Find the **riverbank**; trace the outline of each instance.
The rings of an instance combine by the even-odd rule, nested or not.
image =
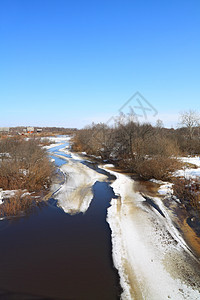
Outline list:
[[[154,198],[155,204],[159,207],[162,214],[145,200],[140,194],[135,192],[134,187],[134,183],[131,178],[125,175],[110,170],[117,178],[112,185],[114,191],[119,197],[111,201],[111,206],[108,210],[108,221],[112,230],[113,248],[113,256],[115,264],[120,274],[121,284],[124,290],[121,299],[198,299],[200,296],[199,273],[199,263],[193,255],[178,231],[174,226],[164,206],[159,198]]]

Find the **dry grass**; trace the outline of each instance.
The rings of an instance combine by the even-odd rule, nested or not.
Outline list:
[[[37,191],[48,188],[51,182],[51,178],[54,172],[54,166],[49,160],[47,152],[40,147],[37,140],[30,140],[26,141],[23,139],[20,140],[16,139],[8,139],[0,143],[0,153],[9,153],[9,157],[5,157],[0,163],[0,187],[4,189],[4,190],[9,189],[26,189],[30,191]]]
[[[9,198],[4,200],[3,204],[0,205],[0,214],[2,217],[5,216],[14,216],[18,215],[23,212],[25,212],[31,208],[33,200],[32,199],[30,195],[22,195],[25,193],[21,191],[17,191],[15,195]]]
[[[183,179],[177,178],[173,180],[174,186],[173,185],[174,194],[181,202],[185,207],[188,210],[193,209],[199,213],[200,215],[200,181],[196,179],[189,179],[181,178]]]

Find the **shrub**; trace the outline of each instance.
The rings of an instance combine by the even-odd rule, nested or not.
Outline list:
[[[0,205],[0,215],[3,216],[15,216],[22,212],[27,212],[25,211],[29,210],[32,205],[32,200],[30,196],[31,195],[23,195],[25,194],[21,191],[17,191],[14,196],[13,196],[8,199],[4,200],[3,204]]]
[[[23,139],[19,140],[14,138],[15,139],[7,139],[0,143],[0,147],[1,153],[6,153],[10,155],[5,157],[0,163],[0,187],[4,189],[27,189],[30,191],[37,191],[49,187],[54,170],[53,164],[49,160],[48,155],[46,151],[40,147],[37,140],[31,139],[27,141]]]
[[[174,195],[178,198],[185,207],[187,210],[194,209],[200,213],[200,181],[196,179],[176,178],[173,181],[174,185],[173,186]]]
[[[135,172],[145,179],[155,178],[158,179],[165,180],[169,178],[171,172],[174,172],[182,164],[175,159],[179,153],[179,148],[176,140],[169,136],[165,136],[165,131],[154,127],[149,124],[141,124],[131,121],[123,123],[118,122],[114,128],[110,128],[105,124],[95,124],[77,132],[74,138],[73,145],[73,150],[78,151],[85,151],[89,154],[100,156],[104,160],[114,161],[121,168],[129,172]]]
[[[143,179],[148,180],[152,178],[154,178],[160,180],[169,180],[171,176],[171,173],[178,169],[180,165],[180,163],[177,159],[171,158],[167,158],[160,156],[156,156],[151,158],[147,158],[143,160],[139,160],[135,161],[134,169],[136,173],[140,175]]]

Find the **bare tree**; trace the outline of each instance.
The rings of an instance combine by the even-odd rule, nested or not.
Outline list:
[[[163,121],[159,119],[156,121],[156,128],[160,129],[164,127]]]
[[[200,122],[200,115],[196,111],[190,110],[188,111],[182,112],[180,116],[180,124],[185,127],[187,128],[188,132],[189,139],[191,140],[193,136],[195,128],[199,126]]]

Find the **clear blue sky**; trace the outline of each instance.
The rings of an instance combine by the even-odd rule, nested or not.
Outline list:
[[[112,115],[117,115],[120,108],[137,90],[159,111],[156,117],[162,119],[166,126],[176,125],[179,111],[191,109],[198,110],[200,101],[200,1],[170,0],[156,1],[146,0],[118,1],[90,0],[78,1],[58,0],[0,0],[0,107],[1,111],[0,126],[32,125],[49,126],[81,127],[93,121],[107,121]],[[150,121],[154,121],[149,115]]]

